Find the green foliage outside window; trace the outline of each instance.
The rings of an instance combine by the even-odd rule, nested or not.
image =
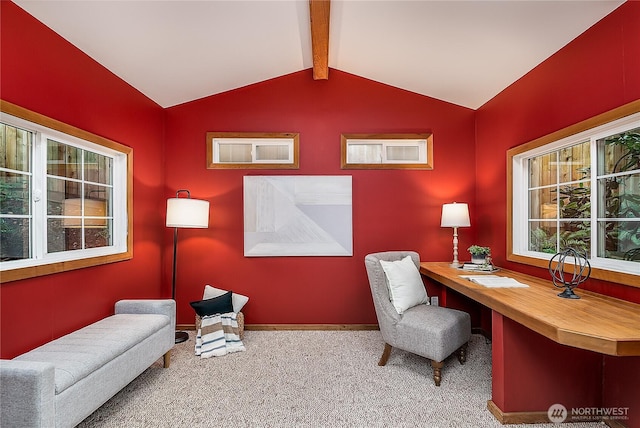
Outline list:
[[[601,204],[599,216],[615,220],[602,222],[604,241],[603,250],[599,250],[598,256],[612,259],[640,261],[640,221],[624,221],[624,219],[640,219],[640,174],[615,175],[618,173],[640,169],[640,133],[634,130],[605,138],[604,147],[607,154],[614,155],[611,169],[603,172],[615,176],[599,179],[602,195],[598,196]],[[591,190],[583,181],[576,185],[564,185],[553,191],[559,194],[553,200],[558,206],[561,223],[559,232],[554,222],[552,227],[533,227],[530,233],[530,250],[553,254],[558,252],[558,232],[560,250],[571,247],[588,255],[590,249],[591,227],[590,222],[580,221],[562,221],[562,219],[588,219],[591,215]],[[589,169],[577,170],[586,178],[589,174]]]
[[[640,174],[632,174],[605,179],[605,217],[623,219],[640,218]],[[640,221],[611,221],[606,223],[605,257],[610,258],[640,261]],[[605,139],[605,145],[620,148],[623,154],[615,161],[612,173],[631,171],[640,169],[640,134],[637,130],[613,136]]]

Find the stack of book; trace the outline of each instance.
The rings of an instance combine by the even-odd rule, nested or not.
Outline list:
[[[493,272],[500,270],[491,264],[480,264],[468,263],[468,262],[463,264],[462,269],[464,270],[471,271],[492,272]]]

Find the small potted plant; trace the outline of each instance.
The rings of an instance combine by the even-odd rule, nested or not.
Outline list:
[[[487,263],[487,258],[490,254],[491,251],[489,247],[485,247],[476,245],[471,245],[468,249],[471,255],[471,259],[472,263],[482,265]]]

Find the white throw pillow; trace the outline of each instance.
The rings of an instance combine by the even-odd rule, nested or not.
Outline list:
[[[428,297],[420,274],[416,266],[409,255],[401,260],[392,262],[380,260],[380,262],[386,275],[391,301],[398,313],[401,314],[408,309],[420,304],[428,304]]]
[[[246,296],[233,292],[232,293],[232,304],[234,312],[236,313],[240,312],[244,305],[248,302],[249,298]],[[224,290],[213,287],[209,285],[206,285],[204,291],[203,300],[214,298],[222,295],[228,292],[228,290]]]

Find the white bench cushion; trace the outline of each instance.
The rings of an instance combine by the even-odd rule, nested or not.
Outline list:
[[[150,314],[116,314],[36,348],[15,358],[17,360],[44,362],[52,363],[55,367],[55,393],[58,394],[115,358],[128,350],[166,325],[170,325],[170,318],[164,315]]]

